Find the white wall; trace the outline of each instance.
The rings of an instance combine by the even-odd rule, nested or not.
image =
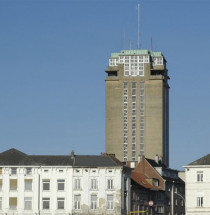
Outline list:
[[[185,192],[186,198],[186,215],[195,215],[210,214],[210,166],[188,166],[186,167],[185,168],[185,179],[186,179],[185,183],[185,188],[186,194]],[[203,181],[197,181],[197,172],[202,170],[203,174]],[[197,197],[203,197],[203,206],[199,207],[198,205],[197,207]]]
[[[124,174],[122,174],[122,167],[98,168],[77,168],[67,167],[32,167],[32,174],[27,176],[25,167],[18,167],[16,175],[11,175],[11,171],[10,167],[3,167],[3,171],[0,177],[3,181],[2,190],[0,190],[0,196],[2,199],[2,210],[0,210],[0,214],[14,215],[17,214],[29,215],[34,214],[65,215],[74,213],[89,214],[121,214],[122,202],[121,203],[122,195],[121,197],[122,186]],[[81,210],[74,210],[74,194],[81,194]],[[91,194],[97,194],[97,210],[90,210],[90,198]],[[106,206],[107,204],[107,195],[111,193],[114,197],[114,206],[113,210],[107,210]],[[24,210],[24,197],[32,197],[32,210],[28,211]],[[9,197],[17,197],[17,210],[9,210]],[[65,198],[65,210],[57,210],[57,197],[61,197]],[[47,197],[50,197],[50,210],[42,210],[42,199]],[[57,179],[65,179],[65,191],[57,191]],[[50,191],[43,191],[42,186],[42,179],[50,179]],[[24,179],[32,179],[32,191],[25,191],[24,184]],[[10,191],[10,179],[17,179],[18,183],[18,187],[16,191]],[[81,178],[81,189],[77,190],[74,189],[74,178]],[[94,178],[98,180],[97,189],[91,191],[91,179]],[[113,188],[109,190],[107,187],[107,179],[113,179]]]

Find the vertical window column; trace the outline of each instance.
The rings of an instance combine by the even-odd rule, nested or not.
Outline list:
[[[123,145],[123,157],[124,161],[127,161],[128,158],[127,157],[128,141],[128,82],[124,82],[123,89],[123,115],[124,119],[123,124],[123,140],[124,138]]]
[[[144,109],[145,103],[145,86],[144,82],[140,82],[140,155],[144,155],[144,132],[145,126],[144,122],[145,123],[144,119],[145,115]]]
[[[132,160],[135,161],[136,159],[136,82],[132,82]]]

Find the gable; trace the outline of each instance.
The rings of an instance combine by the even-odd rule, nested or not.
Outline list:
[[[161,175],[157,172],[155,168],[151,166],[149,162],[144,158],[146,157],[143,157],[139,164],[134,168],[134,171],[140,173],[144,174],[146,177],[147,181],[150,181],[150,179],[158,179],[159,181],[159,187],[162,189],[164,189],[164,180]]]

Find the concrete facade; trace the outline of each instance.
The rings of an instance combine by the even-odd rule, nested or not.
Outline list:
[[[146,50],[125,50],[120,53],[113,53],[109,62],[109,66],[106,71],[108,75],[106,78],[106,153],[114,153],[119,160],[124,161],[137,161],[139,155],[154,159],[157,154],[162,157],[164,163],[168,167],[169,157],[169,98],[168,73],[166,67],[166,61],[162,53],[156,52],[150,52]]]

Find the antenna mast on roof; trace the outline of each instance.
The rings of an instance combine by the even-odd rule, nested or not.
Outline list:
[[[132,41],[130,39],[129,44],[129,48],[131,51],[132,47]]]
[[[152,36],[151,39],[151,51],[153,51],[153,45]]]
[[[138,11],[138,44],[137,48],[140,49],[140,4],[139,2],[137,7]]]

